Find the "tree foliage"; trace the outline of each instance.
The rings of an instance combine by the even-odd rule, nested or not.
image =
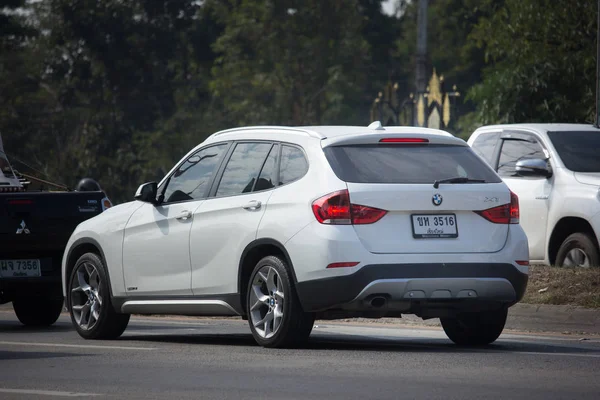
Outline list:
[[[144,181],[160,179],[184,153],[217,129],[253,124],[368,124],[371,103],[388,81],[397,82],[406,95],[414,90],[417,0],[396,0],[397,15],[383,14],[380,0],[50,0],[40,1],[0,0],[0,126],[6,151],[17,169],[51,177],[72,187],[84,176],[95,177],[115,202],[130,200],[136,187]],[[434,68],[462,93],[455,110],[460,117],[451,128],[456,133],[468,134],[473,126],[496,122],[545,121],[588,121],[593,109],[596,13],[594,2],[579,0],[564,2],[548,0],[429,0],[429,74]]]
[[[505,4],[488,17],[479,19],[471,34],[471,39],[485,51],[486,66],[483,70],[483,81],[472,88],[468,96],[478,105],[473,119],[480,125],[503,122],[589,122],[593,119],[595,84],[596,56],[597,3],[589,0],[557,1],[549,0],[506,0]]]
[[[243,124],[279,124],[308,125],[352,119],[352,107],[364,89],[369,58],[368,44],[361,34],[362,20],[356,1],[340,0],[323,1],[319,0],[285,1],[259,0],[232,0],[213,3],[214,12],[218,19],[225,27],[224,33],[216,42],[214,47],[219,55],[213,69],[212,93],[222,107],[228,118]]]

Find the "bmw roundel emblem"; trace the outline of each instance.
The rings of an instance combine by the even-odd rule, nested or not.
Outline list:
[[[438,206],[442,204],[443,198],[441,194],[437,193],[432,196],[432,201],[433,205]]]

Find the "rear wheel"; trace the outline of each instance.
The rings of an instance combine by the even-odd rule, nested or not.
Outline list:
[[[54,296],[38,296],[34,297],[24,297],[13,299],[13,308],[17,317],[22,324],[28,326],[49,326],[55,323],[59,317],[62,310],[64,301],[62,297]]]
[[[73,324],[80,335],[87,339],[114,339],[120,336],[126,328],[131,315],[116,313],[111,303],[110,293],[105,268],[100,258],[95,253],[87,253],[80,257],[72,271],[67,290],[67,300]]]
[[[556,265],[562,267],[582,267],[587,268],[595,266],[600,266],[600,255],[597,247],[593,240],[588,234],[582,233],[575,233],[568,236],[561,245],[557,254]]]
[[[314,323],[314,314],[304,312],[299,301],[286,264],[283,260],[275,256],[268,256],[259,261],[251,275],[247,293],[248,321],[253,336],[257,343],[265,347],[290,347],[300,344],[308,339]]]
[[[455,343],[461,345],[486,345],[495,341],[503,331],[507,317],[507,309],[502,310],[460,314],[455,318],[441,318],[441,323],[444,330],[448,337]]]

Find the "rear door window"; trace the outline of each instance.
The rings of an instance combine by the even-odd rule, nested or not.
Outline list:
[[[490,166],[494,166],[494,155],[497,143],[500,136],[500,132],[486,132],[479,135],[473,143],[472,148],[474,152],[485,160]]]
[[[235,195],[252,192],[260,172],[273,146],[272,143],[238,143],[235,148],[226,166],[217,189],[216,196],[226,196]]]
[[[279,145],[274,145],[270,151],[268,156],[263,166],[253,190],[254,192],[259,191],[271,189],[275,187],[276,181],[277,167],[277,163],[279,151]]]
[[[455,177],[467,177],[473,179],[481,179],[488,183],[496,183],[502,181],[468,146],[440,145],[378,145],[356,145],[334,146],[323,149],[332,168],[338,177],[347,182],[361,183],[406,184],[432,184],[436,180]]]

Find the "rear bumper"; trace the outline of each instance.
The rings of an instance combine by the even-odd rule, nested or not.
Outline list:
[[[427,309],[459,309],[492,308],[514,304],[522,299],[528,282],[528,275],[521,272],[512,264],[504,263],[429,263],[427,264],[390,264],[368,265],[349,275],[298,282],[297,287],[298,296],[305,311],[322,311],[334,309],[362,311],[372,311],[376,309],[409,313],[426,314]],[[371,304],[374,298],[384,298],[385,302],[379,301],[380,307],[375,307]]]

